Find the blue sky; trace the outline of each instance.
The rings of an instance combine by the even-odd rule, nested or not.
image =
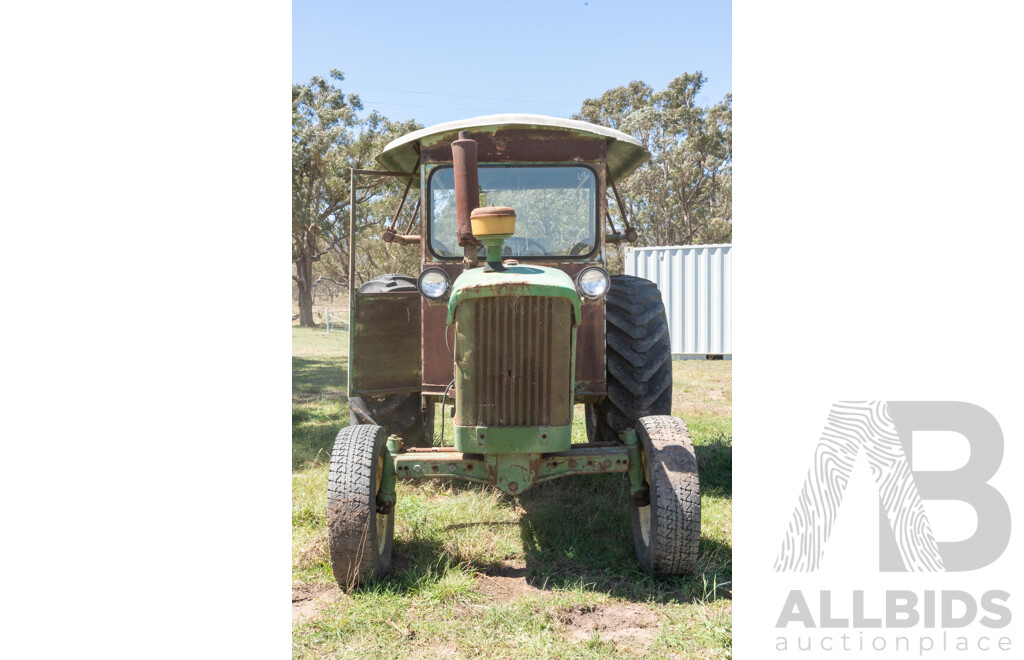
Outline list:
[[[567,117],[578,110],[583,100],[634,80],[642,80],[658,90],[681,73],[701,70],[708,79],[700,102],[714,103],[732,90],[731,2],[630,2],[606,0],[560,0],[513,2],[462,1],[440,2],[321,2],[293,0],[292,81],[305,82],[313,75],[326,75],[332,67],[345,72],[344,91],[358,93],[368,111],[374,109],[393,119],[415,119],[426,125],[485,114],[523,112]]]

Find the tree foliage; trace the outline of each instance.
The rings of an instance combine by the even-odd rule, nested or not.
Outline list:
[[[585,100],[579,113],[574,118],[614,128],[633,135],[651,152],[652,158],[617,186],[630,221],[639,232],[639,245],[677,245],[722,243],[731,241],[732,136],[731,93],[714,106],[702,107],[695,100],[707,79],[699,72],[685,73],[671,81],[665,89],[657,92],[640,80],[607,91],[599,98]],[[611,201],[609,208],[617,225],[621,227],[617,205]]]
[[[339,70],[331,70],[329,78],[313,77],[308,84],[292,86],[292,236],[293,278],[297,286],[301,326],[314,326],[312,313],[314,270],[325,271],[334,279],[348,286],[350,181],[350,169],[373,169],[373,158],[391,139],[421,127],[413,121],[395,122],[374,112],[361,119],[357,112],[363,108],[357,95],[343,93],[339,86],[345,79]],[[379,235],[398,202],[403,182],[379,178],[371,181],[359,180],[356,194],[356,225],[357,239],[367,235]],[[400,269],[403,255],[390,253],[400,249],[369,240],[357,240],[356,268],[357,284],[363,280],[366,269],[385,265]]]

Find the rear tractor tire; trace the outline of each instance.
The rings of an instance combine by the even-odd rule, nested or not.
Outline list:
[[[649,416],[639,419],[635,428],[640,444],[644,472],[649,488],[649,499],[648,503],[630,501],[630,514],[635,553],[642,568],[651,575],[669,576],[694,574],[698,561],[701,520],[700,485],[694,449],[685,423],[678,418],[670,416]]]
[[[327,519],[328,539],[332,569],[340,588],[347,589],[388,572],[391,566],[394,523],[394,506],[380,508],[377,501],[386,453],[387,432],[377,425],[357,425],[344,428],[338,435],[331,456],[328,486]]]
[[[611,284],[606,300],[606,378],[607,396],[599,403],[586,406],[587,436],[594,442],[619,442],[619,433],[626,428],[634,428],[641,417],[670,414],[672,402],[672,361],[667,317],[660,293],[652,281],[628,275],[611,276]]]
[[[421,410],[421,397],[419,393],[401,393],[379,397],[362,396],[349,398],[350,418],[350,425],[369,424],[383,427],[388,435],[395,435],[401,438],[404,447],[429,447],[433,446],[434,406],[429,403],[425,412]]]

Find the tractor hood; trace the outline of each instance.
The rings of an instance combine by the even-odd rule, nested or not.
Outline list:
[[[572,279],[560,269],[541,266],[510,265],[502,272],[486,272],[482,267],[468,270],[461,274],[453,284],[448,306],[447,321],[449,325],[453,323],[458,305],[463,301],[474,298],[517,296],[557,297],[569,300],[573,307],[575,324],[581,318],[580,299]]]

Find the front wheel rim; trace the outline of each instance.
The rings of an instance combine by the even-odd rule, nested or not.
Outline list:
[[[385,552],[386,540],[390,515],[380,513],[375,511],[376,535],[376,549],[378,557],[382,557]],[[375,495],[379,497],[380,491],[385,457],[382,455],[378,457]],[[376,504],[376,496],[375,498],[374,507]]]
[[[389,516],[384,514],[376,513],[376,520],[377,542],[376,544],[378,557],[384,555],[386,543],[386,538],[389,520]]]
[[[638,523],[644,548],[648,548],[650,544],[651,510],[651,505],[642,507],[638,507],[637,511]]]

